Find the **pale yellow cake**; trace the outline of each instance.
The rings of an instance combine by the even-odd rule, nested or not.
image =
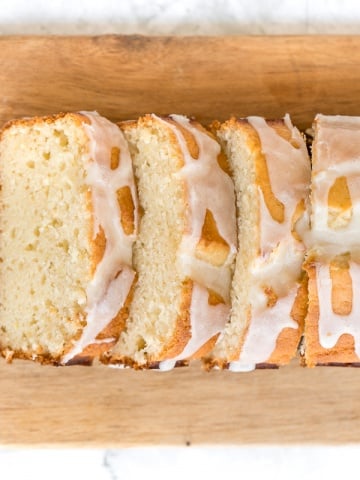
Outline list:
[[[49,363],[69,363],[88,362],[110,348],[115,342],[124,326],[128,311],[128,306],[136,276],[132,266],[132,247],[137,231],[137,199],[130,156],[124,136],[116,125],[95,113],[84,112],[80,114],[61,114],[51,117],[16,120],[6,125],[1,133],[0,149],[1,177],[1,257],[0,344],[1,352],[9,361],[13,358],[27,358]]]
[[[236,371],[249,370],[265,365],[285,365],[295,356],[303,330],[303,323],[307,305],[306,292],[306,279],[302,271],[305,247],[296,228],[306,220],[306,204],[308,196],[310,177],[310,162],[304,141],[300,133],[291,123],[290,117],[279,120],[268,120],[258,117],[239,119],[233,118],[223,124],[214,123],[214,130],[228,157],[236,189],[239,251],[237,255],[231,294],[231,313],[230,320],[206,363],[210,367],[215,365]]]
[[[138,281],[135,287],[126,328],[107,360],[112,364],[123,363],[139,368],[156,367],[167,370],[178,363],[201,357],[210,351],[228,319],[230,300],[230,285],[234,258],[236,250],[236,231],[234,187],[227,170],[227,161],[214,137],[196,122],[179,115],[162,118],[152,115],[148,115],[135,122],[125,122],[120,125],[130,145],[137,182],[140,206],[142,213],[139,232],[134,249],[134,265],[138,274]]]

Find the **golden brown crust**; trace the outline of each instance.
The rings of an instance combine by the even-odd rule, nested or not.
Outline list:
[[[101,362],[105,365],[116,367],[131,368],[131,369],[140,371],[145,370],[155,370],[160,369],[160,361],[148,361],[140,364],[130,357],[117,355],[112,355],[108,352],[101,357]],[[186,360],[180,360],[176,361],[174,366],[175,368],[188,366],[189,362]]]
[[[100,343],[94,343],[89,345],[68,364],[84,364],[85,360],[87,364],[96,358],[106,358],[106,354],[115,345],[119,338],[121,333],[124,329],[129,315],[129,310],[134,293],[137,277],[133,281],[131,288],[123,306],[120,310],[115,318],[97,335],[96,340]],[[109,339],[114,339],[110,342],[106,341],[101,344],[101,340],[108,340]]]
[[[60,365],[61,356],[57,356],[46,354],[33,355],[20,350],[12,350],[8,349],[2,349],[0,353],[3,358],[8,362],[6,363],[12,363],[13,360],[29,360],[34,361],[43,365]]]
[[[308,311],[305,322],[305,362],[308,367],[313,367],[319,364],[342,363],[357,363],[359,360],[355,352],[354,338],[348,334],[342,335],[334,347],[330,349],[323,348],[320,343],[319,336],[319,302],[316,278],[316,267],[314,262],[307,262],[305,266],[309,279],[308,293],[309,303]],[[342,289],[343,285],[337,283],[336,288]]]
[[[23,126],[24,124],[27,126],[40,125],[44,123],[52,124],[56,121],[65,118],[71,118],[79,127],[84,123],[90,124],[90,120],[84,115],[80,113],[70,112],[61,112],[56,114],[45,116],[36,116],[29,118],[20,118],[9,121],[4,124],[1,130],[0,135],[0,140],[3,133],[10,128],[14,126]]]
[[[170,124],[176,127],[181,133],[184,138],[188,150],[190,154],[193,159],[198,159],[199,157],[199,147],[193,134],[188,130],[174,120],[170,117],[166,117],[163,119]]]
[[[216,334],[211,338],[198,350],[192,355],[190,359],[193,360],[201,359],[206,358],[206,357],[213,349],[220,334],[219,332],[218,334]]]
[[[117,169],[120,163],[121,153],[121,151],[119,147],[112,147],[111,150],[110,162],[110,166],[111,170],[113,170]]]
[[[215,266],[222,266],[226,261],[230,251],[230,247],[226,241],[221,236],[218,230],[216,222],[211,211],[207,209],[199,241],[196,247],[195,256],[199,259],[209,263]]]
[[[122,331],[124,330],[129,313],[129,307],[134,294],[134,290],[137,280],[137,275],[133,282],[123,306],[109,324],[97,335],[96,340],[115,339],[111,342],[95,343],[89,345],[70,362],[73,364],[80,362],[85,358],[90,359],[98,358],[103,355],[115,345]],[[132,197],[130,187],[125,186],[117,191],[117,197],[120,213],[120,221],[126,235],[133,234],[136,227],[135,222],[135,207]],[[94,216],[92,216],[92,222],[89,226],[88,235],[91,248],[91,255],[92,265],[91,274],[94,275],[98,264],[101,262],[106,248],[106,238],[101,225],[95,239],[93,238],[94,224]],[[121,153],[119,149],[114,150],[114,147],[111,152],[110,164],[112,168],[117,168],[121,162]],[[93,211],[91,192],[89,191],[87,196],[88,200],[88,208]],[[89,122],[88,117],[80,116]]]
[[[202,366],[203,370],[208,371],[210,371],[214,369],[224,370],[228,369],[229,365],[228,361],[224,359],[216,358],[209,356],[204,355],[202,359]]]
[[[348,185],[346,176],[338,176],[335,180],[332,186],[330,187],[328,195],[328,206],[331,208],[335,208],[341,211],[349,209],[352,207],[351,197]]]
[[[180,293],[181,302],[180,307],[180,312],[177,318],[173,334],[169,342],[164,347],[157,358],[153,358],[149,357],[149,361],[160,361],[175,357],[181,353],[191,338],[191,327],[190,310],[193,286],[193,283],[188,277],[183,283],[181,292]]]
[[[124,186],[117,190],[117,198],[121,214],[121,224],[125,234],[130,235],[134,233],[136,227],[135,222],[135,207],[132,196],[131,190],[129,186]]]
[[[277,365],[286,365],[296,356],[299,344],[304,331],[304,325],[307,312],[307,289],[308,279],[305,273],[298,288],[297,294],[291,312],[291,317],[298,323],[298,329],[288,328],[283,329],[278,338],[276,343],[276,347],[272,354],[265,363]]]
[[[230,177],[231,177],[231,170],[229,162],[226,154],[222,148],[221,148],[220,152],[218,155],[217,160],[218,164],[223,171]]]
[[[130,306],[132,301],[137,281],[137,276],[135,277],[123,306],[116,317],[97,335],[96,339],[101,340],[109,338],[113,338],[118,339],[120,333],[124,330],[129,313]]]
[[[190,360],[193,360],[205,358],[213,349],[220,334],[219,332],[212,337],[193,354],[190,358]],[[211,289],[207,289],[208,293],[208,304],[211,306],[216,306],[220,304],[225,304],[224,299],[217,293]]]
[[[227,359],[231,362],[232,361],[237,361],[240,357],[241,352],[243,348],[248,332],[250,327],[251,319],[251,306],[252,305],[248,304],[246,310],[245,328],[244,329],[240,338],[239,339],[238,347],[233,351],[231,356]]]
[[[100,226],[97,234],[94,240],[93,235],[93,225],[91,225],[89,229],[89,243],[91,246],[92,253],[91,256],[91,275],[93,276],[95,273],[97,265],[101,262],[102,258],[103,258],[106,247],[106,240],[104,232],[102,227]]]
[[[332,309],[335,314],[340,315],[348,315],[352,312],[353,296],[353,288],[351,275],[349,270],[350,268],[349,260],[350,254],[346,255],[340,255],[332,259],[329,266],[330,268],[330,276],[332,283],[336,288],[332,288],[331,297]]]
[[[297,240],[301,242],[302,240],[301,236],[298,233],[296,229],[297,223],[302,217],[306,210],[305,200],[301,199],[297,205],[291,219],[291,233],[293,237]]]
[[[69,341],[58,354],[51,354],[39,345],[36,350],[27,352],[23,350],[11,349],[11,347],[0,347],[0,355],[5,358],[8,363],[12,363],[13,359],[27,360],[31,360],[44,365],[61,365],[62,357],[71,350],[73,345]],[[71,340],[75,341],[80,339],[82,332],[82,328],[86,325],[86,321],[79,315],[75,316],[77,317],[71,319],[75,324],[75,322],[83,327],[79,328]]]
[[[345,228],[347,224],[351,221],[353,209],[351,197],[346,176],[341,176],[336,178],[332,186],[330,187],[328,195],[328,226],[334,229]]]

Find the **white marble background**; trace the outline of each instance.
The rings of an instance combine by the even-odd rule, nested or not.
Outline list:
[[[243,447],[228,446],[224,447],[194,447],[188,448],[164,447],[138,448],[111,450],[41,450],[12,451],[0,450],[0,477],[9,480],[195,480],[218,480],[224,477],[237,479],[292,480],[325,480],[352,478],[357,479],[359,451],[358,446],[324,447],[319,446],[293,447],[274,446],[268,447]]]
[[[0,0],[0,34],[96,34],[115,33],[220,35],[229,34],[314,34],[319,33],[360,34],[360,2],[353,0],[155,0]],[[70,480],[77,479],[96,480],[139,479],[174,480],[188,478],[204,478],[210,480],[229,475],[239,478],[265,478],[269,480],[312,480],[344,478],[358,470],[359,446],[332,447],[320,446],[297,446],[287,447],[279,445],[268,447],[235,446],[219,447],[162,447],[109,450],[64,449],[12,450],[0,445],[0,478],[14,480]]]
[[[184,0],[178,1],[162,0],[0,0],[0,34],[22,33],[33,34],[101,34],[108,33],[179,34],[212,35],[235,34],[269,34],[360,33],[360,3],[356,0]]]

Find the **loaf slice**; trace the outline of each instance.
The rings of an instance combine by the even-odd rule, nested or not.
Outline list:
[[[308,239],[308,251],[305,268],[309,276],[309,308],[305,323],[304,359],[307,366],[314,366],[320,364],[358,364],[360,360],[360,298],[357,291],[360,287],[360,117],[333,116],[317,115],[314,124],[313,162],[311,189],[311,230]]]
[[[121,127],[130,145],[137,182],[140,207],[142,211],[139,234],[134,246],[134,263],[138,276],[126,328],[108,359],[111,364],[124,363],[138,368],[155,367],[170,369],[178,362],[201,357],[211,349],[228,318],[230,285],[233,263],[236,250],[236,232],[234,187],[227,171],[227,162],[213,136],[196,122],[179,115],[160,118],[154,115],[148,115],[135,122],[122,123]]]
[[[310,163],[304,140],[287,115],[283,120],[268,120],[258,117],[239,119],[233,118],[222,124],[214,124],[215,131],[229,159],[237,196],[238,241],[239,245],[231,294],[232,306],[230,320],[207,363],[209,367],[216,365],[234,370],[251,370],[260,365],[285,365],[294,357],[303,331],[303,322],[306,310],[306,279],[301,270],[305,249],[296,228],[306,220],[306,202],[308,194],[310,177]]]
[[[1,352],[9,361],[13,358],[33,359],[46,363],[64,364],[90,361],[111,347],[117,339],[126,319],[135,273],[132,267],[132,246],[137,232],[137,200],[130,155],[123,135],[118,127],[95,113],[84,112],[80,114],[70,113],[47,117],[18,120],[7,124],[2,131],[0,144],[1,182],[1,257],[0,344]]]

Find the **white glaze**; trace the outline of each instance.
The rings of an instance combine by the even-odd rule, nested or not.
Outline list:
[[[124,364],[109,364],[108,367],[114,369],[119,369],[124,370],[122,369],[130,368]]]
[[[257,132],[261,143],[261,149],[266,158],[270,182],[273,194],[284,206],[284,221],[280,223],[273,219],[264,201],[262,190],[258,187],[260,206],[260,245],[261,255],[253,261],[249,269],[252,280],[252,285],[249,293],[251,308],[251,321],[242,348],[239,359],[232,368],[238,371],[242,365],[251,365],[259,363],[266,363],[275,349],[277,339],[284,328],[298,328],[298,324],[291,318],[291,312],[295,299],[304,258],[305,247],[303,243],[294,238],[292,231],[292,217],[299,202],[307,199],[310,181],[310,163],[305,143],[299,131],[291,125],[290,117],[286,114],[284,122],[299,147],[297,148],[280,136],[262,117],[249,117],[248,121]],[[273,307],[268,307],[268,299],[264,292],[264,287],[270,287],[278,298],[276,303]],[[306,222],[306,212],[298,222]]]
[[[303,249],[302,243],[296,241],[291,233],[291,223],[292,217],[298,203],[308,195],[310,182],[310,163],[305,143],[298,129],[292,126],[289,116],[285,115],[284,122],[291,133],[292,139],[300,146],[296,149],[291,143],[282,137],[261,117],[248,117],[249,123],[256,131],[260,139],[262,152],[265,156],[271,188],[274,195],[284,206],[284,220],[281,224],[273,219],[264,201],[262,192],[259,186],[261,210],[261,249],[262,255],[272,251],[277,244],[285,240],[294,240],[294,244]]]
[[[252,317],[249,330],[247,334],[245,342],[242,348],[240,358],[242,363],[247,364],[255,364],[265,362],[269,359],[275,348],[277,339],[284,328],[290,328],[297,329],[299,324],[291,318],[291,312],[295,299],[297,291],[297,285],[292,282],[292,289],[288,292],[286,296],[280,297],[274,306],[270,308],[266,308],[266,296],[263,294],[265,305],[263,307],[261,299],[259,302],[259,307],[252,310]]]
[[[111,342],[115,339],[96,340],[97,336],[112,320],[123,306],[135,277],[135,273],[132,269],[132,246],[137,234],[138,216],[138,206],[130,155],[126,141],[120,129],[114,124],[94,112],[80,112],[90,120],[90,124],[84,122],[83,126],[89,139],[89,156],[86,166],[87,175],[86,182],[90,187],[94,216],[94,230],[93,234],[95,238],[101,226],[106,239],[106,245],[103,257],[97,266],[94,276],[87,287],[86,324],[80,338],[63,358],[61,363],[66,363],[79,354],[90,344]],[[121,214],[117,198],[117,190],[127,185],[131,191],[134,208],[135,229],[131,235],[125,234],[121,224]],[[120,149],[120,159],[119,166],[115,169],[111,169],[111,150],[114,146]]]
[[[354,262],[350,262],[349,269],[349,273],[352,280],[353,289],[352,302],[352,309],[349,315],[340,315],[335,313],[332,308],[332,301],[331,297],[332,291],[332,283],[330,275],[330,267],[329,263],[316,263],[316,281],[319,303],[319,320],[318,324],[319,334],[319,341],[323,348],[330,349],[334,347],[343,334],[349,334],[353,336],[355,345],[355,353],[360,359],[360,294],[353,288],[360,285],[360,265]]]
[[[308,247],[316,259],[316,284],[318,296],[319,312],[318,330],[319,336],[319,341],[323,348],[330,349],[334,347],[342,335],[347,333],[353,336],[355,345],[355,353],[360,359],[360,298],[356,289],[360,284],[360,239],[359,235],[360,229],[360,117],[316,115],[315,124],[315,138],[313,146],[314,155],[312,181],[312,197],[311,230],[306,239]],[[332,308],[331,294],[333,287],[330,274],[330,262],[333,257],[347,252],[351,253],[351,260],[349,266],[349,274],[351,278],[353,291],[352,300],[352,309],[349,315],[340,315],[335,313]],[[329,190],[338,177],[346,177],[352,205],[350,220],[340,228],[334,229],[329,226],[328,221],[329,210],[328,203]]]
[[[176,360],[172,359],[168,360],[167,360],[160,362],[159,361],[159,365],[158,370],[163,372],[172,370],[175,366],[176,364]]]
[[[170,115],[171,119],[190,132],[194,137],[199,148],[199,156],[197,160],[191,156],[185,139],[180,130],[172,123],[153,115],[157,120],[164,123],[175,135],[184,159],[184,165],[178,175],[185,181],[188,193],[189,205],[187,222],[190,230],[185,233],[179,250],[178,265],[184,277],[190,277],[194,282],[190,311],[191,331],[191,339],[180,354],[174,360],[179,360],[189,358],[195,353],[211,338],[222,331],[228,318],[229,306],[224,304],[213,306],[209,305],[207,288],[211,289],[220,295],[228,302],[231,278],[231,267],[236,251],[236,224],[234,187],[231,179],[220,167],[217,160],[220,150],[219,144],[207,134],[194,127],[186,117],[178,115]],[[201,237],[202,228],[205,220],[206,210],[210,210],[214,217],[219,233],[229,246],[229,254],[223,266],[216,267],[196,258],[195,253],[197,245]],[[161,361],[160,369],[167,368],[169,364]]]
[[[241,361],[234,361],[229,363],[228,368],[229,371],[238,373],[239,372],[247,372],[254,371],[256,368],[256,364],[246,364]]]
[[[204,261],[189,255],[180,254],[179,259],[179,264],[184,277],[192,278],[193,280],[201,285],[205,285],[210,289],[216,292],[228,303],[230,302],[231,269],[230,268],[214,266]]]
[[[215,306],[210,306],[208,303],[208,293],[206,289],[197,283],[194,283],[192,295],[190,311],[191,327],[191,338],[181,354],[171,360],[179,360],[189,358],[195,353],[211,338],[222,331],[228,318],[230,309],[228,305],[221,303]]]
[[[300,248],[296,243],[288,238],[278,244],[276,248],[267,256],[265,261],[262,257],[255,259],[252,263],[250,270],[251,277],[254,281],[254,288],[261,288],[263,286],[271,286],[278,296],[286,296],[299,277],[304,259],[304,248]],[[255,308],[257,306],[253,304]]]
[[[351,251],[353,257],[360,257],[360,243],[359,239],[360,223],[360,117],[354,117],[317,115],[315,122],[315,139],[313,147],[314,157],[312,179],[312,198],[311,231],[306,240],[308,248],[312,248],[320,256],[333,256]],[[342,228],[336,230],[328,226],[328,199],[329,191],[336,179],[343,176],[346,178],[352,203],[352,214],[347,224]]]

